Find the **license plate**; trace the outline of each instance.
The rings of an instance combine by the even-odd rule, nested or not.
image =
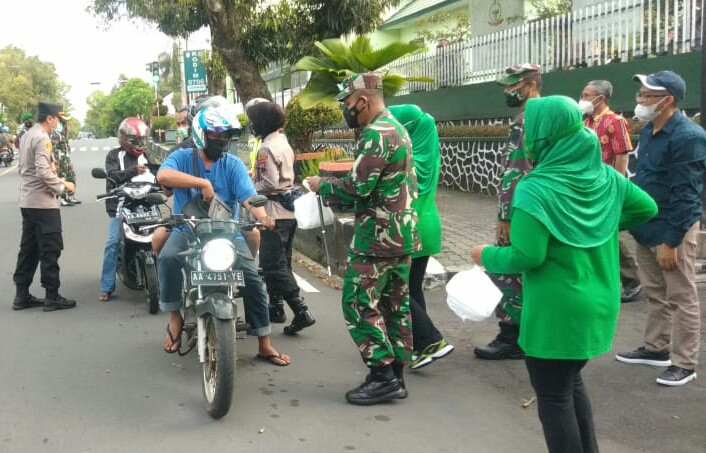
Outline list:
[[[124,216],[128,224],[137,223],[148,223],[157,222],[161,220],[161,216],[159,212],[150,211],[148,212],[144,212],[124,214]]]
[[[205,271],[191,271],[190,279],[192,285],[221,286],[235,285],[236,286],[245,286],[244,275],[242,271],[227,271],[223,272]]]

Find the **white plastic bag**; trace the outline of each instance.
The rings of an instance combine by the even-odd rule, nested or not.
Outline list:
[[[469,270],[460,272],[453,276],[446,286],[447,296],[447,303],[450,309],[459,316],[462,320],[481,321],[487,319],[494,311],[502,296],[501,292],[484,272],[480,266],[476,266]]]
[[[298,228],[303,229],[309,229],[320,228],[321,225],[318,202],[319,203],[316,193],[312,192],[308,192],[294,200],[294,212]],[[324,222],[327,226],[334,222],[334,214],[330,207],[323,206],[323,214]]]

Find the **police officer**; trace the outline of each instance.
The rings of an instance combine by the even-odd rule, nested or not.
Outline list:
[[[13,278],[17,290],[12,309],[17,310],[40,306],[46,311],[73,308],[76,304],[75,300],[66,299],[59,294],[60,281],[58,260],[63,246],[61,220],[58,197],[65,189],[74,194],[75,188],[73,183],[61,179],[56,173],[58,163],[54,159],[49,133],[55,129],[62,118],[68,119],[61,105],[41,101],[38,105],[38,121],[23,137],[20,145],[19,172],[21,177],[19,202],[22,218],[22,234],[16,269]],[[29,289],[37,267],[41,263],[41,283],[46,292],[46,299],[42,301],[29,294]]]
[[[353,74],[342,82],[336,99],[344,104],[343,113],[349,128],[363,127],[357,146],[353,173],[342,178],[306,178],[312,190],[319,193],[328,205],[342,203],[354,203],[354,234],[343,285],[343,314],[351,335],[370,371],[363,384],[345,394],[350,404],[367,405],[408,397],[402,374],[404,366],[411,356],[412,338],[408,288],[411,254],[420,248],[416,233],[416,216],[410,204],[417,195],[417,186],[411,153],[410,137],[402,125],[396,120],[384,105],[381,76],[375,73]]]

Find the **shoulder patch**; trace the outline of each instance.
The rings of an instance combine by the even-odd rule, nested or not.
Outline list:
[[[257,161],[256,163],[258,172],[263,173],[266,171],[267,165],[267,159],[268,161],[267,154],[264,152],[259,152],[257,156]]]

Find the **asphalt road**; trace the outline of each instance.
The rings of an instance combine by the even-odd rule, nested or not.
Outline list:
[[[91,200],[104,189],[103,182],[90,179],[90,167],[102,166],[106,151],[117,143],[112,139],[73,142],[73,161],[78,173],[78,196],[84,203],[62,209],[65,249],[61,258],[62,294],[78,299],[77,309],[44,314],[40,309],[13,312],[10,307],[14,293],[12,278],[20,234],[20,217],[17,201],[19,178],[16,169],[0,175],[0,239],[4,251],[0,266],[0,435],[0,452],[184,452],[197,450],[255,452],[487,452],[530,453],[546,451],[535,405],[523,410],[522,404],[533,396],[522,361],[486,363],[472,358],[473,345],[486,343],[494,334],[494,321],[463,325],[445,306],[443,289],[428,291],[428,305],[437,325],[457,348],[452,355],[420,371],[406,373],[409,399],[366,408],[347,405],[342,394],[362,381],[366,371],[341,319],[340,292],[328,288],[298,264],[294,271],[309,284],[305,296],[318,322],[294,338],[281,335],[281,325],[275,325],[273,344],[292,357],[292,364],[284,369],[254,360],[256,341],[252,336],[237,342],[236,393],[230,413],[218,422],[210,419],[201,406],[200,367],[194,354],[182,358],[165,354],[160,347],[167,321],[165,314],[149,315],[141,293],[118,286],[118,298],[108,303],[97,302],[99,274],[108,221],[102,204]],[[603,452],[706,452],[706,388],[703,380],[678,389],[659,388],[654,382],[657,369],[619,365],[610,354],[590,362],[584,374],[593,403],[600,445]],[[644,303],[624,307],[615,342],[616,352],[637,347],[644,322]],[[33,294],[43,297],[37,273]],[[706,379],[703,364],[698,371]]]

